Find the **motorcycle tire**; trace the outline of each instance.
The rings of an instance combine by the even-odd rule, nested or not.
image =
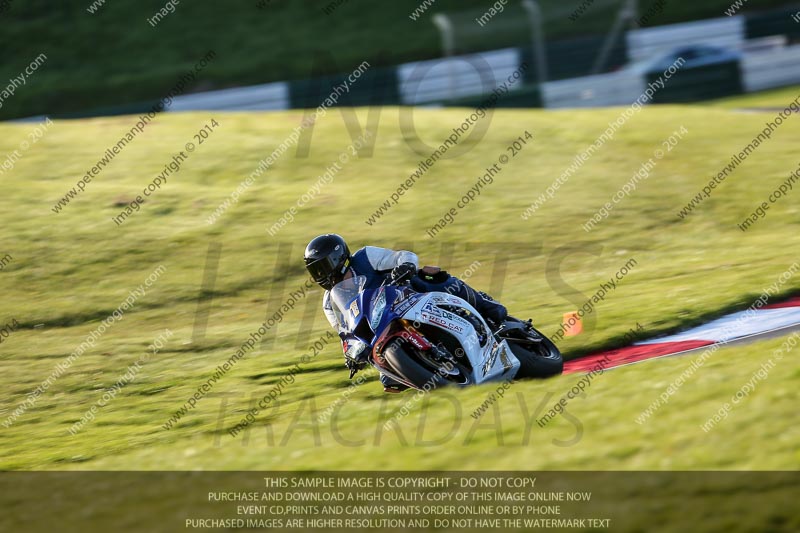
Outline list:
[[[455,367],[458,371],[458,379],[448,379],[415,359],[403,346],[393,343],[383,351],[383,357],[397,374],[401,375],[418,389],[431,389],[451,385],[472,385],[473,381],[468,371],[459,364]]]
[[[537,333],[542,337],[542,341],[532,345],[527,344],[524,346],[518,344],[512,339],[507,339],[509,346],[514,354],[520,362],[520,367],[514,379],[525,378],[545,378],[560,375],[563,370],[563,359],[560,352],[553,342],[542,334],[537,329]],[[532,348],[536,351],[534,351],[528,348]]]

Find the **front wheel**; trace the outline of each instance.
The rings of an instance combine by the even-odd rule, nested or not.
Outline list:
[[[403,377],[417,389],[431,389],[448,385],[471,385],[473,381],[468,370],[457,362],[452,371],[448,372],[441,366],[436,366],[424,358],[417,358],[413,356],[411,351],[396,343],[391,343],[384,351],[382,355],[392,369],[399,375]]]
[[[520,345],[512,339],[506,339],[512,351],[520,362],[520,367],[515,378],[545,378],[560,375],[563,370],[563,359],[561,353],[552,341],[537,331],[542,340],[534,343],[526,342]]]

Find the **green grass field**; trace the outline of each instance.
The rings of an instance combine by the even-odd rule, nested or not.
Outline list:
[[[773,116],[691,106],[648,107],[634,117],[527,222],[520,215],[622,109],[495,112],[484,139],[461,141],[470,150],[456,159],[442,160],[374,226],[364,222],[416,167],[421,157],[405,144],[413,133],[399,129],[399,108],[382,109],[372,157],[354,158],[273,238],[268,228],[314,184],[351,141],[337,109],[317,123],[306,159],[287,152],[210,227],[205,220],[299,123],[303,113],[251,114],[192,113],[160,116],[58,215],[50,208],[136,120],[131,117],[56,122],[5,172],[0,200],[1,256],[11,257],[0,272],[0,327],[15,320],[21,325],[0,343],[0,423],[161,264],[167,269],[142,297],[10,427],[0,427],[0,469],[527,469],[796,469],[798,430],[792,423],[800,371],[796,358],[788,357],[729,418],[708,434],[699,428],[757,369],[781,339],[720,350],[670,401],[641,426],[634,420],[691,363],[688,358],[665,359],[610,371],[595,379],[585,395],[567,406],[571,417],[559,417],[541,429],[530,418],[556,401],[580,378],[572,375],[541,382],[520,382],[477,423],[470,415],[494,388],[483,387],[433,394],[411,405],[398,430],[383,431],[382,424],[414,397],[413,393],[385,396],[373,376],[338,407],[336,426],[314,421],[341,397],[349,383],[338,346],[330,344],[288,384],[277,408],[260,414],[250,433],[233,438],[227,433],[256,399],[267,393],[328,328],[318,308],[321,290],[310,291],[307,320],[304,300],[278,327],[274,345],[249,352],[172,430],[161,426],[305,278],[301,255],[306,242],[319,232],[339,231],[356,247],[367,244],[412,247],[425,263],[439,263],[458,274],[479,259],[471,285],[496,292],[516,316],[531,317],[548,334],[632,257],[638,264],[587,320],[584,333],[559,344],[568,358],[621,342],[626,331],[640,323],[649,336],[672,331],[748,305],[797,260],[798,204],[792,195],[772,207],[765,218],[744,234],[736,226],[799,164],[796,146],[800,120],[793,116],[684,221],[676,214]],[[174,176],[120,227],[111,220],[213,116],[220,124]],[[535,137],[435,240],[424,233],[526,129]],[[580,227],[682,125],[688,131],[642,183],[589,234]],[[174,333],[161,351],[74,437],[68,431],[167,327]],[[430,145],[440,143],[468,112],[463,109],[413,110],[417,132]],[[205,334],[193,334],[209,243],[222,244]],[[18,149],[34,125],[0,125],[0,155]],[[800,282],[793,278],[780,287],[783,294],[798,293]],[[288,291],[272,296],[272,287],[283,280]],[[362,126],[369,110],[356,110]],[[276,270],[278,258],[290,265]]]

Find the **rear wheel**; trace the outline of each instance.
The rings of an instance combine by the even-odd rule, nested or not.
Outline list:
[[[447,372],[443,366],[438,366],[424,358],[418,357],[410,350],[396,343],[392,343],[383,351],[383,357],[394,371],[419,389],[427,388],[431,389],[447,385],[469,385],[473,383],[470,372],[462,365],[456,363],[451,371]]]
[[[545,378],[561,374],[563,370],[563,359],[561,353],[552,341],[536,330],[532,328],[542,340],[535,342],[518,341],[514,339],[506,339],[513,353],[519,360],[521,365],[515,378]]]

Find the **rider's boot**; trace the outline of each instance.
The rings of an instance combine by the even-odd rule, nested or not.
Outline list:
[[[488,294],[474,289],[461,280],[456,278],[452,278],[458,286],[457,291],[452,293],[470,303],[489,323],[493,330],[497,330],[506,318],[508,314],[506,307],[491,298]]]

